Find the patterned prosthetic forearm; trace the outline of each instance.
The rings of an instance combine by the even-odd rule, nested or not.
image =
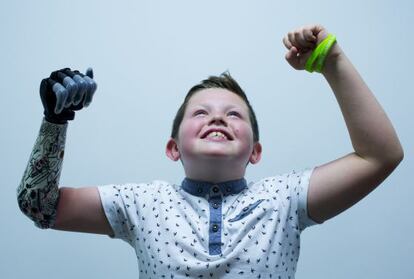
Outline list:
[[[55,222],[59,195],[59,191],[58,187],[64,153],[64,149],[66,136],[67,124],[62,125],[50,123],[43,119],[41,126],[40,131],[21,182],[17,190],[17,198],[19,206],[23,213],[35,222],[36,226],[44,229],[53,227]]]

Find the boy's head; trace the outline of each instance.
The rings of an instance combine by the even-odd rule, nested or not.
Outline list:
[[[253,109],[248,100],[246,95],[235,79],[232,78],[229,72],[225,72],[218,76],[211,76],[200,83],[192,87],[187,94],[182,104],[178,110],[174,119],[173,124],[171,135],[171,138],[178,139],[178,132],[186,110],[189,101],[193,95],[201,90],[205,89],[214,88],[218,88],[225,89],[234,93],[243,99],[246,104],[248,108],[250,122],[251,124],[254,137],[254,142],[259,142],[259,130],[257,121],[255,113]]]
[[[191,88],[179,109],[174,120],[171,137],[166,146],[166,153],[169,158],[175,161],[180,159],[184,167],[187,177],[200,180],[211,181],[226,181],[243,177],[248,163],[256,164],[261,159],[261,145],[259,141],[259,135],[257,121],[253,110],[244,92],[229,73],[224,73],[220,76],[212,76]]]

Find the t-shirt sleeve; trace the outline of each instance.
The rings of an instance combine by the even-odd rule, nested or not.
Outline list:
[[[313,225],[320,224],[312,219],[309,215],[308,208],[308,192],[310,180],[312,174],[315,168],[309,168],[297,173],[290,174],[290,180],[291,185],[296,185],[293,188],[294,193],[293,194],[297,196],[297,207],[299,228],[301,232],[306,228]]]
[[[124,184],[126,185],[109,185],[99,186],[98,189],[104,211],[109,223],[115,235],[109,236],[112,238],[121,239],[133,246],[135,242],[134,231],[137,225],[138,220],[137,220],[135,196],[134,191],[134,185]]]

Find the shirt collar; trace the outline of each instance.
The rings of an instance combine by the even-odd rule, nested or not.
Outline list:
[[[182,183],[181,188],[187,192],[193,195],[198,196],[205,196],[208,194],[218,194],[220,192],[225,196],[227,195],[240,193],[247,185],[245,178],[223,182],[218,183],[214,183],[202,181],[193,180],[188,178],[185,178]],[[217,192],[217,187],[219,189]]]

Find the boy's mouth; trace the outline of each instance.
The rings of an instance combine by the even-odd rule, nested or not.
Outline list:
[[[207,131],[200,137],[203,139],[224,140],[233,140],[232,138],[226,131],[222,130],[215,129],[211,129]]]
[[[214,139],[225,140],[223,139],[227,140],[227,138],[223,133],[219,132],[213,132],[209,133],[206,137],[208,139]]]

